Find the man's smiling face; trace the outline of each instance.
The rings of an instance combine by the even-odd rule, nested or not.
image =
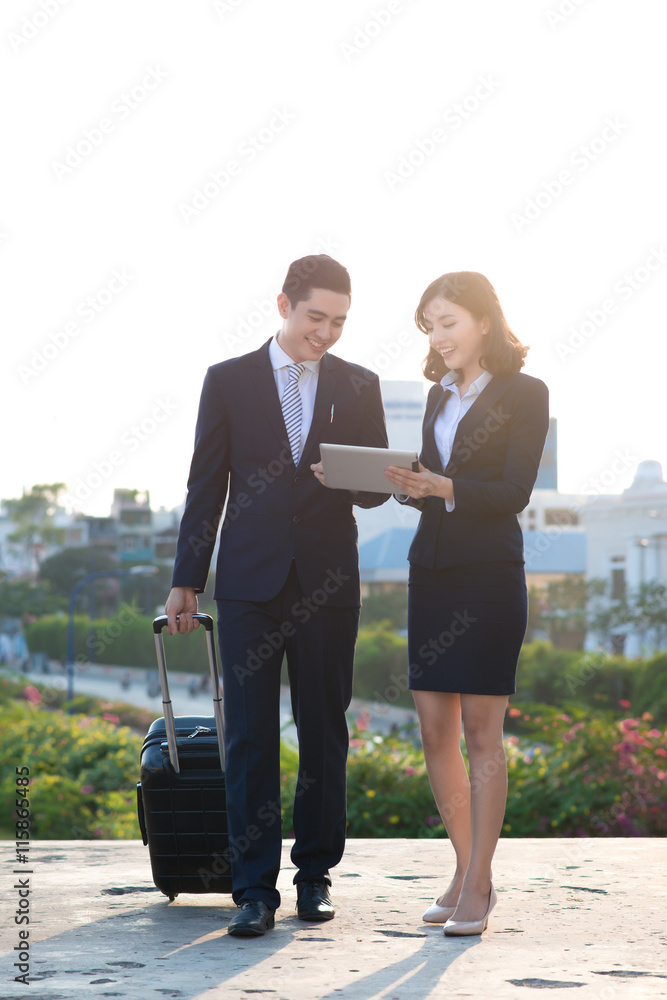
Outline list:
[[[278,308],[284,323],[277,339],[280,346],[295,362],[314,361],[320,360],[325,352],[335,344],[341,336],[351,301],[348,295],[324,289],[313,288],[307,300],[301,300],[292,306],[287,295],[281,292],[277,297]]]

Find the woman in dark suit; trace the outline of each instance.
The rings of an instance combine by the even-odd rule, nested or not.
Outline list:
[[[427,398],[419,472],[391,468],[386,471],[399,498],[423,512],[409,554],[409,683],[417,707],[428,775],[436,803],[456,854],[456,871],[447,889],[422,916],[428,922],[444,923],[446,935],[481,934],[497,898],[491,880],[491,864],[503,822],[507,792],[507,771],[503,740],[503,723],[509,694],[514,693],[517,661],[527,625],[527,600],[522,533],[516,515],[529,503],[548,429],[548,390],[543,382],[520,372],[527,350],[509,328],[492,285],[476,271],[445,274],[427,286],[416,312],[417,327],[429,337],[429,350],[423,374],[435,383]],[[470,772],[469,776],[460,749],[462,721]]]

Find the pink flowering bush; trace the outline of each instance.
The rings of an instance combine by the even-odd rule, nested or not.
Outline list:
[[[667,836],[667,730],[647,711],[633,713],[633,703],[625,698],[618,700],[615,712],[598,713],[584,706],[511,703],[506,716],[506,747],[509,775],[509,794],[503,830],[504,837]],[[15,802],[15,748],[21,747],[21,761],[31,767],[30,798],[36,838],[138,838],[133,787],[138,777],[141,737],[115,722],[126,707],[102,702],[91,706],[90,714],[74,716],[42,707],[46,688],[0,680],[0,804],[9,836]],[[372,733],[367,713],[352,727],[348,765],[348,836],[353,837],[445,837],[446,833],[433,801],[417,730],[407,738]],[[292,833],[292,804],[298,785],[298,750],[284,742],[280,751],[284,837]]]
[[[509,706],[506,721],[521,731],[505,738],[509,777],[509,794],[503,830],[504,837],[662,836],[667,834],[667,731],[658,727],[648,712],[637,718],[593,715],[578,706],[566,710],[543,705]],[[421,750],[412,742],[391,737],[374,736],[365,729],[353,731],[348,770],[348,835],[352,837],[445,837],[446,833],[433,802]]]
[[[360,725],[353,726],[347,774],[348,792],[348,836],[357,838],[384,837],[436,837],[445,835],[444,828],[438,815],[429,784],[422,751],[418,743],[392,736],[373,734],[367,728],[368,720],[362,716]]]
[[[508,744],[509,796],[503,831],[505,836],[664,836],[667,832],[667,733],[654,725],[649,712],[638,718],[589,717],[575,721],[566,712],[557,717],[558,726],[548,725],[544,747],[537,745],[532,754],[527,754],[519,736],[509,737]]]

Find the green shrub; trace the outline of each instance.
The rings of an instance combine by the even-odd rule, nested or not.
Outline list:
[[[506,739],[510,790],[502,835],[509,837],[592,836],[667,836],[667,731],[660,731],[647,712],[641,717],[613,718],[612,714],[594,715],[576,707],[572,714],[546,706],[511,705],[506,723],[518,731]],[[114,717],[73,716],[22,702],[0,703],[0,809],[7,820],[16,813],[15,767],[30,766],[29,796],[33,837],[45,839],[139,838],[135,804],[142,738],[115,724]],[[418,741],[369,733],[362,720],[353,728],[348,765],[348,835],[352,837],[446,837],[436,810]],[[281,744],[281,783],[284,836],[292,836],[292,805],[297,784],[298,749]],[[8,688],[2,683],[0,693],[3,699]]]
[[[281,741],[280,754],[281,789],[282,834],[284,838],[293,837],[293,808],[295,793],[297,788],[299,755],[298,749],[290,744]]]
[[[569,704],[578,703],[596,709],[617,710],[621,700],[635,701],[634,688],[641,674],[641,663],[600,652],[585,652],[557,649],[542,639],[522,646],[517,673],[517,692],[513,700],[519,702],[538,702],[561,707]]]
[[[91,623],[87,617],[76,616],[74,620],[74,644],[75,664],[91,661],[103,664],[156,668],[157,664],[152,619],[139,614],[134,607],[125,604],[113,619],[98,619]],[[192,636],[169,636],[163,631],[167,660],[170,670],[199,673],[208,672],[207,655],[203,627],[199,627]],[[51,658],[66,662],[68,621],[64,616],[47,616],[26,627],[26,637],[29,649],[44,652]],[[87,645],[92,635],[92,644]]]
[[[407,689],[408,671],[407,639],[397,634],[388,619],[370,624],[360,629],[355,653],[353,694],[359,698],[404,706],[414,707],[413,699]]]
[[[360,626],[364,628],[374,622],[388,620],[394,629],[405,629],[407,624],[408,590],[406,583],[389,591],[373,592],[364,596],[360,614]]]
[[[351,740],[347,777],[348,793],[348,836],[358,838],[425,837],[442,836],[444,832],[430,788],[421,749],[412,742],[393,737],[369,734],[355,730]]]
[[[68,700],[67,691],[63,688],[56,688],[41,682],[28,679],[0,677],[0,705],[8,704],[13,701],[27,701],[38,704],[42,701],[40,707],[54,709],[66,709],[74,714],[80,714],[92,716],[106,716],[122,725],[127,726],[141,734],[145,733],[156,716],[156,710],[143,708],[121,701],[107,701],[90,695],[76,695],[71,704]]]
[[[508,761],[509,789],[503,832],[505,837],[658,836],[667,835],[667,801],[664,792],[667,775],[667,733],[656,728],[647,712],[646,717],[615,719],[609,714],[598,717],[576,709],[576,718],[554,708],[535,706],[536,714],[513,705],[507,723],[523,726],[524,736],[510,735],[505,742]],[[421,751],[412,742],[358,732],[352,739],[348,768],[348,835],[352,837],[446,837],[431,794]]]
[[[141,738],[105,719],[70,715],[18,702],[0,707],[0,805],[4,816],[13,816],[16,807],[15,768],[30,767],[29,797],[31,814],[31,836],[45,839],[135,838],[140,835],[136,815],[136,787]]]
[[[17,678],[5,676],[0,676],[0,706],[4,706],[12,703],[14,699],[23,699],[25,690],[30,682]]]
[[[637,663],[635,670],[632,692],[629,698],[637,712],[650,712],[656,719],[667,720],[667,653],[663,653],[651,659]]]
[[[617,710],[620,701],[628,700],[641,711],[649,711],[660,721],[667,720],[667,653],[646,661],[632,660],[606,654],[557,649],[543,639],[523,644],[519,661],[515,702],[540,703],[555,706],[586,705],[594,709]],[[385,618],[360,628],[355,654],[354,695],[360,698],[412,708],[413,700],[407,688],[407,639],[396,632],[391,621]],[[84,617],[75,617],[75,659],[80,663],[90,659],[89,638],[93,634],[92,657],[97,663],[157,668],[151,619],[138,614],[135,608],[125,604],[114,619],[99,619],[92,624]],[[171,670],[201,674],[207,671],[204,633],[200,628],[194,636],[164,636],[168,664]],[[54,615],[43,617],[25,628],[30,650],[38,650],[64,662],[67,655],[67,617]]]
[[[545,736],[552,746],[528,746],[515,735],[508,739],[509,796],[503,829],[504,834],[513,837],[544,836],[663,836],[667,834],[667,800],[664,792],[667,775],[667,733],[655,727],[647,712],[646,717],[618,719],[590,716],[575,722],[566,714],[560,715],[558,727],[547,724]]]
[[[93,696],[83,695],[75,696],[70,706],[66,696],[66,692],[58,692],[59,697],[49,703],[49,707],[56,707],[65,708],[75,714],[83,714],[87,716],[101,716],[118,725],[127,727],[143,737],[152,723],[158,716],[158,706],[154,709],[146,709],[120,701],[107,701]]]
[[[114,713],[106,712],[107,718],[65,714],[62,710],[51,710],[22,701],[0,701],[0,810],[8,831],[16,808],[15,767],[30,767],[29,804],[31,815],[31,836],[40,839],[138,839],[140,835],[136,813],[136,784],[139,778],[142,737],[134,734],[126,726],[118,726]],[[290,835],[292,828],[292,805],[297,782],[298,750],[284,743],[281,747],[284,836]],[[0,687],[1,698],[7,697],[8,688],[18,694],[21,685],[3,678]],[[112,706],[93,698],[81,698],[98,713]]]

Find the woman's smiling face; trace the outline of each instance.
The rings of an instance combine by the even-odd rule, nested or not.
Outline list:
[[[483,371],[479,361],[484,350],[485,338],[489,329],[489,320],[485,317],[478,320],[465,308],[441,297],[435,297],[424,307],[423,314],[430,346],[442,356],[448,369],[461,371],[474,377]]]

